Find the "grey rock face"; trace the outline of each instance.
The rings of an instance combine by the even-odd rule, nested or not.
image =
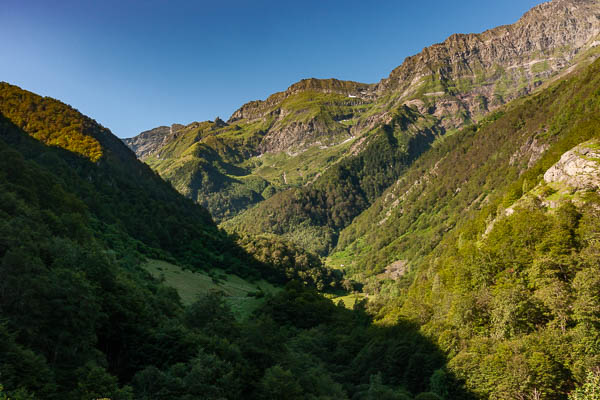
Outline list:
[[[400,94],[399,101],[408,102],[416,96],[429,100],[429,107],[442,116],[442,124],[447,128],[457,128],[461,123],[453,113],[445,113],[448,108],[461,109],[471,118],[493,109],[517,97],[530,92],[545,79],[562,70],[581,52],[599,44],[600,26],[600,2],[593,0],[555,0],[535,7],[529,11],[515,24],[497,27],[479,34],[454,34],[443,42],[426,48],[419,54],[407,58],[403,64],[391,72],[388,78],[382,80],[374,89],[377,97],[392,92]],[[424,94],[418,91],[428,83],[435,88]]]
[[[595,146],[589,143],[580,145],[565,153],[557,163],[547,170],[543,178],[547,182],[561,183],[573,188],[580,190],[596,190],[600,188],[600,147],[596,144]]]
[[[162,147],[178,137],[178,134],[183,125],[175,124],[170,127],[165,126],[161,126],[141,133],[135,137],[123,139],[123,142],[136,154],[138,158],[142,160],[151,155],[156,153]]]
[[[430,46],[417,55],[410,57],[377,86],[378,91],[410,85],[412,81],[420,76],[426,76],[435,73],[446,79],[454,79],[466,75],[473,75],[477,69],[486,69],[499,66],[512,69],[524,68],[530,69],[532,61],[548,60],[552,69],[561,67],[584,47],[591,44],[590,40],[600,34],[600,3],[594,0],[556,0],[535,7],[529,11],[515,24],[502,26],[477,34],[454,34],[442,43]]]

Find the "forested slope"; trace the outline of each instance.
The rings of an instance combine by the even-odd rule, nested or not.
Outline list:
[[[497,207],[499,203],[507,207],[525,191],[535,186],[543,172],[564,152],[594,134],[593,120],[595,111],[590,105],[594,103],[597,84],[593,74],[599,69],[598,62],[589,67],[584,66],[568,78],[552,85],[538,93],[514,102],[475,125],[469,126],[456,135],[444,138],[428,151],[365,212],[357,218],[342,232],[336,252],[329,258],[345,265],[353,273],[380,274],[390,264],[400,261],[412,264],[435,248],[444,235],[458,224],[465,223],[465,217],[483,208]],[[590,127],[583,135],[578,127],[585,123]],[[494,209],[490,218],[499,211]]]
[[[600,288],[598,284],[600,205],[597,191],[600,187],[598,140],[600,136],[600,60],[537,94],[514,103],[503,112],[448,139],[430,151],[387,193],[388,203],[375,206],[358,220],[367,225],[353,225],[341,238],[355,237],[354,244],[345,243],[347,252],[356,252],[357,271],[365,267],[375,273],[392,260],[406,259],[414,279],[387,280],[366,287],[378,296],[372,310],[382,319],[392,321],[399,317],[415,321],[450,357],[449,370],[466,380],[468,389],[483,398],[526,398],[535,395],[550,399],[564,398],[577,382],[581,384],[598,363],[598,325]]]

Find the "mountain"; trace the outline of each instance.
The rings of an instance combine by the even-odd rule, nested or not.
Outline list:
[[[431,390],[445,390],[457,398],[472,399],[460,382],[444,372],[445,356],[410,323],[389,327],[376,326],[360,301],[352,311],[335,304],[310,287],[323,288],[340,277],[325,274],[318,259],[280,239],[266,236],[234,239],[218,229],[203,208],[185,198],[155,174],[106,129],[62,102],[42,97],[5,83],[0,86],[0,398],[13,400],[110,398],[115,400],[184,398],[189,399],[285,399],[324,398],[347,399],[393,398],[397,399],[438,398]],[[225,272],[237,274],[252,283],[262,276],[281,286],[269,296],[259,289],[250,296],[263,300],[250,318],[237,320],[221,291],[208,291],[186,306],[165,278],[154,278],[147,272],[147,258],[159,258],[172,263],[153,261],[185,279],[190,276],[205,276],[193,271],[210,270],[215,288]],[[392,348],[398,357],[381,358]],[[430,388],[430,379],[440,383]]]
[[[167,132],[167,128],[158,128],[125,141],[140,157],[185,195],[208,207],[217,220],[225,219],[291,185],[300,185],[314,178],[325,165],[342,156],[344,150],[339,147],[347,148],[354,139],[350,120],[353,115],[363,112],[368,101],[349,96],[364,89],[367,85],[334,80],[322,81],[311,79],[293,85],[285,92],[274,94],[265,101],[249,103],[234,113],[227,123],[219,119],[185,126],[173,125]],[[302,169],[293,165],[297,160],[296,154],[306,161]],[[268,154],[273,157],[261,157]]]
[[[374,231],[400,245],[403,237],[394,232],[396,225],[374,218],[383,206],[383,216],[411,226],[406,232],[422,232],[419,238],[404,237],[415,248],[432,240],[431,249],[414,258],[405,275],[402,261],[394,266],[394,274],[365,282],[370,303],[358,303],[353,311],[337,306],[308,288],[293,283],[271,298],[248,321],[236,321],[219,294],[211,294],[184,308],[175,292],[153,279],[140,267],[145,255],[168,257],[179,262],[214,251],[228,270],[227,262],[250,260],[235,248],[208,223],[202,223],[206,213],[171,189],[130,153],[105,149],[95,162],[83,153],[42,144],[13,121],[41,121],[51,133],[55,119],[35,114],[48,108],[45,99],[3,83],[3,99],[28,98],[27,112],[12,113],[12,107],[3,107],[0,128],[0,276],[0,349],[1,395],[20,400],[34,398],[79,398],[148,399],[181,397],[214,399],[223,398],[393,398],[397,399],[564,398],[580,384],[579,394],[593,387],[598,356],[598,225],[599,150],[600,60],[588,66],[581,66],[537,93],[515,101],[485,119],[437,142],[414,161],[365,214],[371,216],[363,241],[375,237]],[[130,224],[170,224],[153,197],[162,192],[169,214],[186,205],[185,216],[196,224],[180,226],[196,246],[185,254],[185,243],[150,242]],[[265,266],[282,251],[277,243],[262,254]],[[56,103],[62,113],[85,118],[63,103]],[[113,160],[132,160],[127,170],[119,170]],[[249,238],[246,247],[262,246],[259,239]],[[155,211],[150,218],[143,209],[149,203]],[[150,234],[158,234],[151,225],[141,225]],[[215,243],[216,249],[201,250],[205,244]],[[409,109],[404,120],[411,125]]]
[[[465,117],[476,122],[488,111],[496,108],[510,100],[530,92],[548,78],[572,64],[580,53],[599,44],[597,40],[600,33],[598,2],[591,0],[556,0],[535,6],[513,25],[502,26],[477,34],[455,34],[442,43],[426,48],[419,54],[408,58],[374,89],[380,95],[397,96],[397,102],[413,101],[420,110],[427,110],[442,119],[442,124],[449,129],[460,127]]]
[[[0,82],[0,399],[280,399],[590,399],[600,392],[600,280],[597,273],[600,262],[600,49],[597,45],[598,2],[570,0],[547,3],[533,9],[514,25],[477,35],[457,36],[410,59],[377,86],[331,80],[305,80],[266,100],[245,105],[229,119],[157,128],[128,143],[172,183],[165,182],[107,129],[67,105]],[[229,273],[245,278],[249,288],[262,277],[279,286],[270,293],[245,291],[244,296],[261,300],[249,319],[236,319],[222,291],[207,291],[194,302],[184,304],[170,281],[182,286],[211,279],[215,289]],[[474,81],[456,90],[469,69],[491,66],[489,54],[498,54],[502,63],[525,63],[511,80],[492,76],[483,87]],[[204,208],[177,192],[171,185],[220,212],[233,236],[219,229]],[[474,92],[498,100],[479,114],[469,107]],[[355,301],[352,310],[325,298],[343,294],[342,285]],[[433,94],[427,82],[441,85],[444,94]],[[148,273],[148,258],[158,269],[157,279]],[[542,55],[550,69],[534,67]],[[321,253],[330,269],[306,249]],[[414,79],[429,70],[425,83]]]
[[[344,92],[345,83],[309,81],[306,93],[289,89],[266,101],[249,103],[234,114],[228,125],[267,122],[284,98],[331,96],[334,92],[350,101],[359,100],[366,111],[354,111],[347,122],[353,139],[322,149],[320,145],[302,147],[307,131],[284,138],[294,148],[286,155],[269,141],[269,147],[259,148],[269,129],[258,134],[253,156],[240,162],[231,157],[231,165],[246,167],[243,177],[257,176],[265,165],[282,178],[277,181],[262,177],[276,189],[255,206],[222,223],[229,232],[274,233],[325,256],[328,266],[344,270],[348,276],[364,284],[362,290],[369,297],[368,310],[381,326],[411,321],[447,355],[443,372],[465,383],[468,392],[478,398],[519,399],[533,398],[564,399],[597,390],[599,320],[598,243],[600,169],[598,162],[600,94],[599,2],[570,0],[545,3],[531,10],[514,25],[496,28],[478,35],[455,35],[409,59],[379,83]],[[307,164],[312,173],[308,179],[293,176],[292,171]],[[320,153],[329,158],[313,170]],[[333,102],[319,100],[323,111]],[[312,109],[312,103],[298,111],[298,115]],[[455,398],[442,390],[441,398]]]
[[[499,27],[479,34],[455,35],[408,58],[385,79],[372,85],[334,80],[305,79],[263,101],[250,102],[235,112],[228,121],[194,123],[186,127],[174,125],[168,132],[163,128],[152,131],[126,141],[137,154],[180,192],[208,208],[212,215],[229,231],[255,234],[270,233],[277,234],[312,251],[326,256],[337,245],[339,233],[357,216],[371,205],[424,151],[441,137],[451,135],[465,126],[482,120],[486,115],[512,100],[532,92],[548,81],[558,79],[571,68],[588,64],[596,57],[600,31],[600,7],[597,2],[584,0],[558,0],[535,7],[513,25]]]
[[[592,116],[593,111],[587,110],[584,114],[576,107],[589,101],[595,82],[587,82],[581,78],[586,84],[585,89],[563,89],[568,83],[554,84],[533,95],[514,101],[500,111],[493,113],[478,124],[465,128],[457,135],[444,138],[420,158],[363,213],[341,232],[337,248],[330,258],[331,264],[340,263],[356,273],[381,274],[399,264],[405,269],[432,251],[445,236],[457,226],[467,213],[478,212],[498,200],[505,208],[545,174],[540,169],[529,171],[552,150],[557,140],[570,140],[570,146],[578,145],[579,137],[566,139],[564,131],[580,118],[585,121]],[[589,78],[598,66],[596,62],[591,66],[572,71],[568,78],[575,81],[580,74]],[[554,161],[570,147],[563,147],[551,153]]]

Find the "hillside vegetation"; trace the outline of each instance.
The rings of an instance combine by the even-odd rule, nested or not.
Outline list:
[[[203,209],[184,198],[137,160],[123,147],[102,147],[103,155],[95,163],[78,153],[43,144],[2,114],[0,120],[0,331],[0,399],[70,399],[109,398],[115,400],[185,398],[189,399],[376,398],[410,399],[418,395],[438,398],[430,391],[452,392],[458,398],[470,398],[460,382],[444,371],[445,356],[410,324],[387,328],[374,326],[362,303],[349,310],[321,296],[309,286],[335,288],[338,276],[323,268],[315,257],[276,238],[232,238],[219,231]],[[245,281],[261,286],[260,276],[279,283],[295,278],[305,282],[289,283],[276,294],[265,293],[249,319],[236,320],[228,300],[214,290],[183,303],[176,290],[165,285],[146,270],[148,256],[175,261],[195,274],[218,269],[243,276]],[[215,275],[215,282],[223,281],[225,293],[237,278]],[[48,100],[28,93],[37,104],[32,113]],[[393,347],[398,357],[381,358]],[[164,282],[177,287],[171,274]],[[11,86],[13,97],[22,89]],[[57,102],[67,113],[72,109]]]
[[[455,35],[408,59],[385,79],[373,85],[330,79],[306,79],[266,99],[244,105],[228,119],[157,128],[126,141],[131,150],[107,129],[63,103],[0,82],[0,400],[65,399],[157,400],[184,399],[435,400],[466,399],[523,400],[596,400],[600,391],[600,114],[600,2],[593,0],[557,0],[537,6],[516,23],[472,35]]]
[[[482,398],[526,398],[535,394],[548,399],[560,399],[598,365],[600,350],[597,346],[600,287],[597,283],[600,244],[598,240],[600,167],[596,156],[600,134],[600,60],[593,65],[537,94],[516,102],[501,113],[448,139],[424,155],[386,195],[343,233],[340,242],[347,247],[336,256],[337,262],[344,259],[351,271],[378,273],[390,261],[401,258],[410,262],[407,274],[396,280],[371,281],[364,288],[378,299],[370,305],[381,321],[394,321],[398,318],[413,320],[449,357],[448,369],[464,380],[471,392]],[[573,169],[575,165],[586,165],[586,170]]]
[[[329,168],[310,185],[278,193],[256,207],[224,224],[225,229],[232,231],[254,233],[269,232],[281,235],[311,251],[322,255],[326,254],[336,245],[338,231],[346,226],[383,192],[413,160],[417,158],[439,134],[434,122],[412,109],[401,106],[390,123],[374,130],[365,137],[363,144],[364,150],[355,155],[348,155]]]
[[[525,192],[537,185],[545,172],[562,154],[581,142],[588,140],[595,135],[595,109],[597,81],[594,75],[598,70],[597,62],[586,69],[536,94],[514,102],[504,109],[490,116],[480,123],[466,128],[458,134],[445,138],[427,152],[365,212],[341,233],[339,244],[331,259],[344,264],[353,273],[379,274],[391,263],[400,260],[413,263],[432,251],[448,231],[466,221],[465,216],[487,210],[484,220],[490,221],[500,214]]]

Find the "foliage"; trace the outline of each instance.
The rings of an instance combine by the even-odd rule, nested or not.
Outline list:
[[[346,265],[350,275],[357,274],[372,275],[381,273],[389,264],[398,260],[405,260],[414,266],[429,253],[456,227],[462,224],[476,224],[473,229],[481,229],[523,195],[540,181],[545,171],[560,159],[561,155],[575,146],[594,137],[598,123],[596,112],[599,100],[596,88],[600,85],[598,77],[599,64],[595,64],[569,79],[558,82],[548,88],[533,95],[514,102],[487,117],[477,125],[466,127],[461,132],[437,141],[431,149],[426,152],[381,196],[363,213],[341,232],[338,244],[331,257]]]
[[[337,288],[342,276],[324,268],[318,257],[289,242],[269,236],[232,238],[217,229],[203,209],[184,199],[115,143],[102,141],[104,154],[94,163],[61,148],[49,148],[30,138],[17,112],[0,115],[0,376],[4,385],[0,397],[21,398],[75,399],[108,396],[115,399],[286,398],[330,399],[551,398],[597,398],[598,374],[588,374],[600,363],[600,240],[600,197],[593,191],[569,197],[541,186],[542,174],[573,146],[598,136],[600,100],[600,60],[586,70],[516,103],[478,124],[431,145],[437,130],[412,109],[400,108],[390,123],[372,131],[364,151],[337,162],[309,186],[276,193],[260,206],[232,221],[243,230],[270,230],[298,239],[325,253],[336,243],[338,233],[350,224],[339,241],[340,257],[359,256],[350,271],[361,277],[378,274],[391,261],[407,258],[416,269],[397,280],[364,279],[373,302],[357,302],[351,311],[324,298],[315,289]],[[264,303],[247,320],[237,321],[222,294],[211,292],[185,307],[176,292],[150,276],[141,264],[145,255],[168,259],[195,270],[218,268],[252,278],[267,277],[282,282],[294,278],[281,292],[264,296]],[[230,174],[240,153],[208,131],[198,131],[207,141],[194,147],[223,177]],[[314,111],[310,95],[288,105],[298,118]],[[227,126],[226,134],[244,143],[263,134]],[[42,107],[47,100],[29,96],[29,103]],[[264,186],[261,180],[247,183],[259,190]],[[354,217],[372,204],[360,218]]]
[[[227,274],[222,270],[213,270],[206,272],[185,270],[178,266],[161,260],[149,260],[142,265],[152,276],[159,280],[165,285],[176,289],[184,306],[188,306],[195,302],[199,296],[212,292],[222,293],[237,319],[245,319],[264,302],[266,294],[277,292],[281,288],[271,283],[263,280],[259,281],[251,281],[232,274]]]
[[[338,270],[332,270],[323,266],[321,260],[315,255],[310,253],[305,250],[274,235],[268,235],[250,236],[246,235],[239,238],[237,243],[263,265],[264,270],[273,269],[273,273],[281,283],[291,280],[297,280],[320,291],[341,290],[342,273]]]
[[[143,399],[272,398],[286,391],[315,399],[350,398],[361,391],[373,375],[381,374],[381,383],[404,395],[426,391],[432,374],[446,363],[438,349],[411,325],[386,328],[373,325],[361,302],[352,311],[336,305],[299,281],[288,284],[281,293],[265,296],[264,304],[247,321],[237,322],[228,304],[218,293],[210,293],[185,308],[175,290],[165,287],[142,267],[145,255],[163,257],[193,268],[220,268],[252,276],[276,276],[283,280],[296,275],[312,285],[331,285],[335,276],[329,275],[316,258],[294,246],[264,237],[243,242],[256,250],[254,259],[214,226],[203,209],[184,199],[117,144],[107,150],[99,163],[92,163],[64,149],[48,148],[30,137],[3,115],[0,121],[0,371],[4,391],[0,396],[21,400],[32,398],[78,400],[82,398]],[[448,385],[464,394],[460,383],[453,380]]]
[[[88,118],[84,117],[75,110],[54,99],[45,98],[41,102],[39,96],[3,82],[0,82],[0,112],[10,119],[16,125],[35,138],[48,145],[57,146],[82,155],[94,162],[99,160],[103,154],[102,146],[96,137],[105,133],[107,130]]]
[[[64,209],[72,209],[70,220],[63,223],[62,229],[76,229],[87,219],[95,235],[100,236],[115,250],[126,248],[155,258],[175,259],[178,263],[202,270],[227,267],[229,271],[242,275],[258,277],[252,261],[237,245],[215,226],[206,210],[183,198],[147,167],[137,161],[119,140],[106,131],[104,139],[107,145],[102,160],[97,163],[92,163],[70,152],[49,148],[29,138],[7,117],[0,113],[0,130],[3,156],[1,160],[4,178],[16,190],[37,206],[46,207],[61,204]],[[44,114],[37,115],[35,110],[47,108],[47,103],[53,104],[68,115],[72,110],[58,102],[21,91],[31,104],[35,104],[34,111],[39,124],[43,122]],[[11,86],[16,99],[20,89]],[[53,125],[49,124],[46,129],[59,129]],[[102,130],[96,124],[93,129]]]
[[[600,374],[594,371],[588,373],[586,380],[582,386],[577,388],[575,391],[569,394],[569,400],[596,400],[600,399]]]

